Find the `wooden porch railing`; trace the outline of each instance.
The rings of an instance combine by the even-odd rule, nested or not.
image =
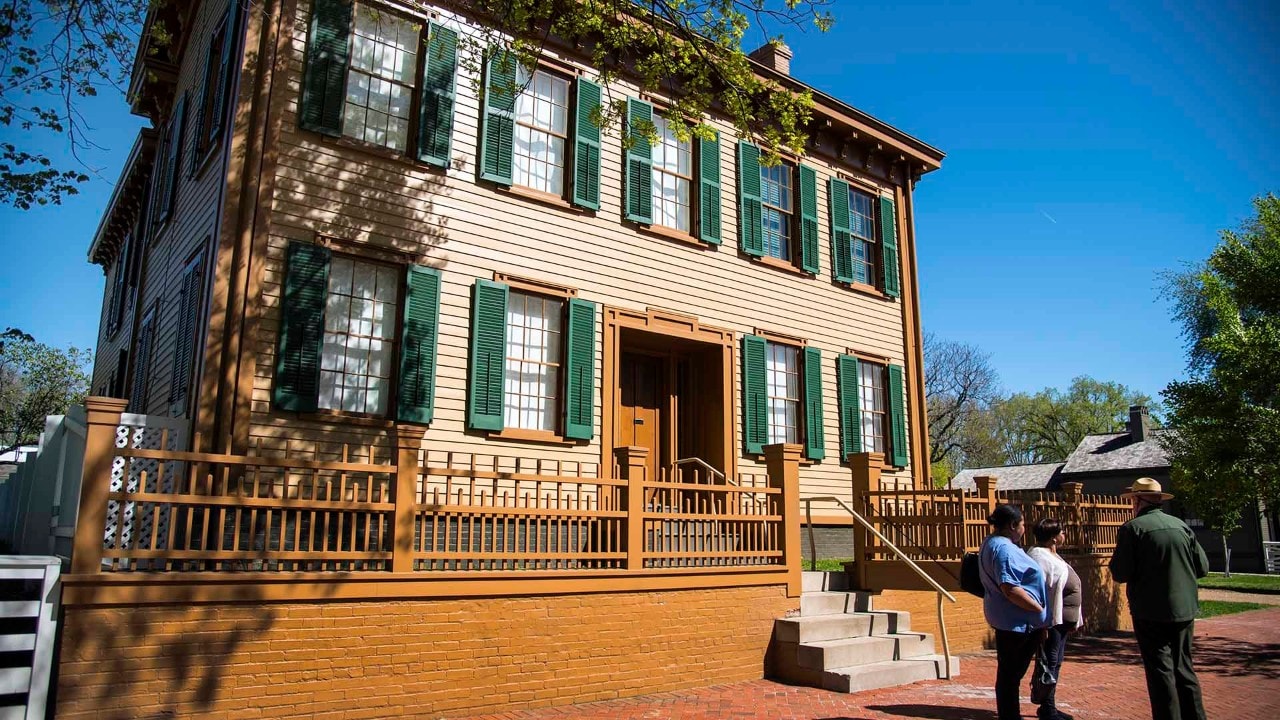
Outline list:
[[[597,464],[544,462],[424,450],[422,428],[398,428],[390,450],[342,447],[327,459],[255,452],[244,455],[176,450],[163,430],[148,437],[120,424],[124,402],[90,397],[84,473],[72,563],[72,573],[126,576],[233,571],[263,575],[342,573],[346,578],[388,572],[399,575],[516,575],[523,571],[556,571],[557,577],[620,572],[738,573],[767,571],[799,590],[799,445],[766,447],[767,476],[726,479],[713,474],[648,476],[645,448],[617,449],[617,478],[601,477]]]

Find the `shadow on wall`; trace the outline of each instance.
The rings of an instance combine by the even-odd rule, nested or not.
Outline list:
[[[1084,595],[1082,607],[1085,619],[1084,632],[1088,634],[1131,629],[1132,625],[1123,585],[1113,581],[1108,566],[1110,555],[1063,555],[1064,559],[1075,569],[1081,580]]]

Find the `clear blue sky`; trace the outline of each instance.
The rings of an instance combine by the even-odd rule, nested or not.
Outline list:
[[[1007,389],[1033,391],[1048,386],[1064,387],[1079,373],[1127,384],[1153,395],[1184,370],[1181,339],[1158,295],[1159,273],[1206,258],[1221,228],[1236,226],[1251,213],[1250,198],[1268,190],[1280,192],[1280,4],[1259,2],[1152,4],[1110,10],[1093,3],[1051,9],[1038,4],[835,2],[836,26],[830,33],[787,34],[795,53],[792,74],[948,152],[942,170],[926,176],[916,190],[924,328],[941,336],[974,344],[991,353]],[[91,158],[104,174],[62,207],[23,212],[0,208],[0,326],[19,326],[47,343],[89,346],[95,341],[103,274],[84,260],[87,248],[139,123],[116,98],[102,98],[91,107],[102,151]]]

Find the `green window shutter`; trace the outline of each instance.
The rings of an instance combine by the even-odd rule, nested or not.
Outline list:
[[[896,234],[896,215],[894,202],[890,198],[880,197],[880,223],[884,276],[884,293],[891,297],[900,297],[899,255]]]
[[[572,297],[568,302],[567,348],[565,358],[566,379],[563,432],[566,438],[589,440],[594,436],[594,374],[596,319],[596,304]]]
[[[805,347],[804,352],[803,370],[804,375],[805,439],[805,456],[811,460],[820,460],[825,458],[825,451],[823,417],[823,395],[821,365],[821,353],[817,348]]]
[[[572,199],[573,205],[594,210],[599,210],[601,159],[601,130],[592,117],[601,104],[601,87],[595,83],[580,77],[576,80],[574,123],[574,177]]]
[[[699,193],[698,203],[699,213],[699,236],[702,241],[714,245],[721,245],[721,200],[719,136],[716,132],[712,139],[698,139]]]
[[[859,394],[860,390],[858,361],[855,356],[841,354],[837,358],[837,375],[840,428],[840,448],[841,460],[847,460],[849,455],[862,452],[862,429]]]
[[[851,241],[851,216],[849,202],[849,184],[833,176],[828,182],[829,205],[831,224],[831,247],[833,275],[837,282],[853,283],[853,261]]]
[[[217,138],[221,133],[225,119],[229,88],[231,87],[231,76],[233,72],[233,59],[236,55],[239,38],[239,18],[241,2],[235,0],[229,4],[228,13],[224,23],[224,36],[220,60],[219,86],[214,89],[212,112],[210,118],[211,125],[208,134],[209,138]]]
[[[890,400],[891,452],[891,464],[896,467],[906,467],[908,462],[906,425],[905,418],[904,375],[902,366],[890,364],[888,368],[888,379]]]
[[[333,136],[340,136],[346,91],[346,78],[349,60],[349,39],[352,23],[353,5],[351,0],[315,0],[306,50],[306,62],[299,111],[299,124],[302,128]]]
[[[634,98],[627,98],[627,138],[631,145],[626,151],[624,170],[625,206],[625,219],[644,224],[652,224],[652,197],[653,187],[652,150],[649,138],[640,130],[652,125],[653,109],[651,104]]]
[[[430,423],[433,418],[433,410],[441,286],[441,273],[437,269],[419,265],[407,267],[400,344],[401,349],[397,401],[397,420],[414,423]]]
[[[481,127],[480,179],[510,186],[513,181],[514,123],[516,99],[515,91],[517,60],[514,54],[499,49],[485,62],[482,86],[484,90],[483,111]]]
[[[816,274],[819,270],[819,258],[818,219],[816,189],[816,171],[802,164],[799,168],[800,202],[801,269]]]
[[[168,218],[173,210],[184,137],[184,129],[186,118],[187,95],[185,92],[178,100],[173,112],[167,132],[164,162],[161,176],[162,182],[160,189],[158,220],[162,221]]]
[[[276,376],[273,391],[274,404],[278,409],[292,411],[314,411],[317,407],[319,380],[330,257],[330,250],[319,246],[296,242],[289,245],[286,273],[280,310],[280,334],[276,362]]]
[[[457,49],[458,37],[456,31],[432,22],[429,26],[429,34],[426,46],[426,57],[422,65],[421,91],[418,124],[417,155],[420,160],[436,167],[447,168],[450,160],[451,139],[455,102],[455,80],[457,64]]]
[[[467,424],[470,429],[500,431],[504,428],[504,385],[509,287],[502,283],[478,279],[473,287],[471,335],[471,353],[468,395]]]
[[[745,254],[759,257],[764,255],[762,225],[762,205],[759,157],[760,152],[758,146],[739,140],[738,149],[739,225],[739,247]]]
[[[179,300],[179,314],[170,386],[169,403],[182,406],[180,412],[185,412],[191,379],[191,372],[196,343],[196,334],[199,324],[199,310],[203,287],[202,277],[203,259],[198,259],[187,270],[182,279]]]
[[[206,59],[200,86],[192,106],[193,120],[191,141],[188,147],[187,170],[187,178],[195,177],[202,154],[205,149],[206,128],[204,126],[204,103],[208,97],[213,48],[211,43],[206,52]]]
[[[742,339],[742,397],[744,417],[743,430],[746,454],[759,455],[768,440],[768,406],[766,365],[767,343],[763,337],[752,335],[744,335]]]

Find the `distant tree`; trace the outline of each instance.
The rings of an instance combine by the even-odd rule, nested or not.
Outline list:
[[[74,156],[96,146],[80,103],[105,91],[123,94],[147,8],[165,0],[15,0],[0,4],[0,110],[0,124],[20,130],[21,142],[0,142],[0,201],[25,210],[33,205],[60,204],[65,196],[76,194],[78,185],[90,179],[82,162],[80,168],[57,167],[47,154],[47,141],[38,136],[40,130],[64,136]]]
[[[1173,432],[1163,439],[1171,457],[1173,477],[1184,502],[1212,530],[1222,534],[1224,553],[1228,553],[1227,536],[1238,528],[1245,509],[1260,503],[1270,510],[1280,507],[1280,346],[1280,198],[1270,193],[1254,200],[1256,214],[1237,231],[1222,231],[1220,241],[1204,265],[1170,276],[1165,288],[1187,341],[1189,380],[1173,382],[1163,391]]]
[[[983,435],[972,427],[999,396],[999,378],[990,361],[990,355],[971,344],[942,339],[929,332],[924,339],[925,382],[930,441],[930,463],[935,469],[935,482],[944,482],[960,467],[971,466],[970,457]]]
[[[1132,405],[1147,405],[1158,422],[1159,409],[1148,396],[1118,383],[1098,381],[1085,375],[1074,379],[1065,392],[1050,387],[1035,394],[1018,393],[1000,401],[994,406],[995,424],[998,440],[1009,464],[1059,462],[1065,460],[1086,435],[1122,431],[1128,418],[1128,408]]]
[[[46,416],[65,413],[70,406],[83,402],[88,390],[90,378],[86,370],[91,356],[90,351],[73,347],[63,350],[39,343],[31,336],[17,329],[10,328],[0,335],[0,437],[12,437],[14,445],[33,443],[39,438]]]

